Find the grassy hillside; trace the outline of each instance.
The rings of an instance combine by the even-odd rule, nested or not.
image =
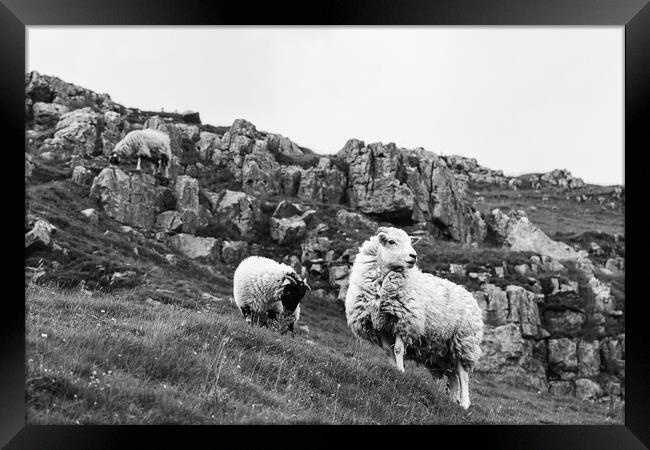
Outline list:
[[[228,299],[189,307],[187,302],[159,304],[139,300],[137,292],[126,290],[117,293],[88,295],[78,289],[65,290],[52,285],[40,286],[31,283],[26,290],[27,342],[26,369],[28,422],[38,424],[136,424],[184,423],[201,424],[252,423],[456,424],[479,423],[622,423],[622,411],[607,404],[596,404],[527,391],[501,382],[498,378],[477,374],[471,380],[472,406],[468,412],[446,400],[443,383],[434,383],[427,372],[408,361],[405,376],[390,367],[380,349],[354,339],[336,305],[316,297],[307,297],[301,322],[309,327],[308,335],[303,330],[294,337],[246,325]]]

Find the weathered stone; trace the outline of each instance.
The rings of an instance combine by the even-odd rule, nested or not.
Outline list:
[[[87,220],[92,223],[98,223],[99,219],[99,216],[97,210],[93,208],[89,208],[80,211],[81,215]]]
[[[335,288],[340,288],[342,284],[347,284],[347,279],[349,274],[350,268],[348,265],[337,265],[329,267],[329,281],[331,286]]]
[[[520,323],[521,330],[523,337],[538,337],[539,333],[540,319],[535,294],[530,292],[519,286],[509,285],[506,289],[509,305],[509,309],[510,313],[507,319],[508,321]]]
[[[64,105],[53,103],[35,102],[32,107],[34,123],[34,128],[37,130],[44,130],[55,126],[63,114],[69,112],[69,108]]]
[[[575,396],[575,385],[573,381],[549,381],[549,391],[552,395],[563,396]]]
[[[54,242],[52,236],[57,230],[55,226],[44,220],[39,219],[34,222],[33,228],[29,232],[25,234],[25,249],[30,248],[36,249],[39,248],[43,248],[52,249]]]
[[[155,224],[156,228],[161,229],[166,232],[172,232],[174,233],[181,232],[183,228],[183,221],[181,215],[178,211],[166,211],[159,214],[156,218],[156,222]]]
[[[565,334],[576,335],[582,328],[586,320],[585,314],[581,312],[570,310],[562,310],[548,309],[544,311],[544,319],[547,328],[552,335],[561,335]]]
[[[280,170],[280,194],[293,197],[298,195],[300,185],[303,172],[302,168],[292,165],[288,166],[282,166]]]
[[[594,381],[589,379],[583,378],[578,378],[575,382],[576,393],[576,397],[585,400],[593,400],[598,398],[603,395],[603,391],[600,385]]]
[[[155,218],[160,208],[160,201],[165,189],[156,185],[155,178],[150,175],[142,173],[136,173],[130,176],[116,168],[105,168],[94,180],[90,190],[90,196],[98,201],[106,213],[115,220],[122,223],[147,229],[151,229],[155,222]]]
[[[217,134],[209,132],[202,131],[199,135],[199,140],[196,144],[196,149],[200,157],[204,161],[212,161],[216,151],[218,155],[221,151],[221,138]]]
[[[312,209],[305,212],[298,206],[288,201],[282,201],[277,207],[269,221],[269,229],[271,238],[281,245],[296,242],[302,239],[306,235],[307,224],[316,212]]]
[[[576,341],[568,338],[561,338],[557,339],[548,339],[548,360],[549,366],[555,373],[559,373],[563,371],[570,371],[574,372],[578,369],[577,354],[577,350]]]
[[[579,340],[577,346],[578,370],[579,377],[596,377],[600,371],[600,348],[598,340],[591,341]]]
[[[214,238],[208,237],[197,237],[190,234],[180,233],[170,237],[170,244],[178,251],[191,259],[204,258],[211,260],[216,260],[219,258],[220,248],[220,241]]]
[[[122,272],[116,272],[111,275],[110,282],[111,287],[124,287],[133,286],[137,282],[138,276],[136,272],[131,270],[129,270]]]
[[[526,276],[529,274],[530,268],[527,264],[522,264],[518,265],[514,265],[514,271],[520,275],[522,276]]]
[[[617,272],[624,271],[625,269],[625,262],[624,258],[620,257],[615,257],[617,258],[611,258],[606,261],[605,268],[615,273]]]
[[[280,172],[280,166],[268,152],[260,151],[246,155],[243,162],[241,174],[242,188],[244,192],[255,195],[261,198],[264,198],[271,194],[280,192],[280,183],[281,179]]]
[[[221,257],[224,262],[228,264],[233,264],[238,263],[245,258],[248,254],[248,243],[244,241],[224,241],[221,251]]]
[[[506,292],[492,284],[486,284],[482,286],[483,291],[486,292],[488,305],[487,314],[487,323],[494,325],[502,325],[507,323],[509,308],[509,304]]]
[[[72,181],[76,184],[84,186],[91,185],[94,175],[92,171],[82,166],[78,165],[79,166],[75,166],[72,172]]]
[[[47,152],[60,153],[68,155],[73,155],[92,156],[101,153],[101,148],[98,133],[98,114],[93,111],[89,108],[83,108],[66,113],[62,115],[56,126],[56,131],[53,137],[46,139],[40,149],[41,152]]]
[[[225,190],[218,194],[206,193],[216,220],[223,225],[230,226],[237,230],[243,239],[248,240],[253,239],[255,232],[255,226],[259,218],[260,210],[260,201],[256,198],[243,192]]]
[[[515,324],[502,325],[502,326],[486,328],[481,346],[484,351],[482,356],[477,363],[476,370],[486,372],[500,372],[504,366],[513,361],[518,364],[519,358],[524,355],[524,340],[521,335],[519,327]]]
[[[346,184],[345,174],[338,169],[329,158],[320,158],[317,166],[308,169],[303,172],[300,181],[298,193],[298,197],[302,199],[315,201],[322,203],[338,204],[342,201]]]
[[[199,184],[197,179],[184,175],[177,177],[174,188],[174,196],[176,200],[176,209],[181,215],[183,226],[183,232],[194,234],[199,226]]]
[[[466,266],[461,264],[450,264],[449,270],[451,274],[461,278],[465,278],[466,276]]]
[[[119,110],[121,107],[112,101],[108,94],[99,94],[71,83],[67,83],[54,76],[42,75],[36,71],[32,71],[25,76],[25,97],[33,103],[39,102],[52,103],[63,105],[72,110],[91,106],[97,109],[104,110]]]
[[[343,227],[352,230],[356,229],[361,230],[375,232],[378,226],[377,223],[358,213],[350,212],[342,209],[337,212],[336,217],[337,222]]]

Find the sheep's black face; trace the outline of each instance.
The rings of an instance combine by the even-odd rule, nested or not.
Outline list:
[[[281,296],[281,300],[283,307],[287,314],[293,313],[308,290],[310,290],[309,286],[303,280],[297,279],[292,277],[289,284],[285,285]]]

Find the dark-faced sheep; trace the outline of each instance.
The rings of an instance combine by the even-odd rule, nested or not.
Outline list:
[[[267,320],[287,322],[287,330],[293,332],[295,323],[299,319],[300,311],[300,303],[307,290],[311,290],[307,282],[300,277],[292,267],[261,256],[252,256],[243,260],[235,270],[233,282],[233,294],[235,302],[248,323],[252,323],[257,315],[257,320],[265,324]]]

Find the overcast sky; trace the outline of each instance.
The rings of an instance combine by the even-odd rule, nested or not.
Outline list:
[[[111,96],[117,103],[142,109],[172,111],[199,110],[203,124],[229,125],[237,118],[245,118],[262,130],[282,134],[319,153],[335,153],[352,137],[369,142],[394,142],[401,147],[422,147],[438,153],[475,157],[480,164],[512,175],[566,168],[587,182],[599,184],[623,184],[623,27],[155,27],[28,27],[27,70],[36,70]]]

